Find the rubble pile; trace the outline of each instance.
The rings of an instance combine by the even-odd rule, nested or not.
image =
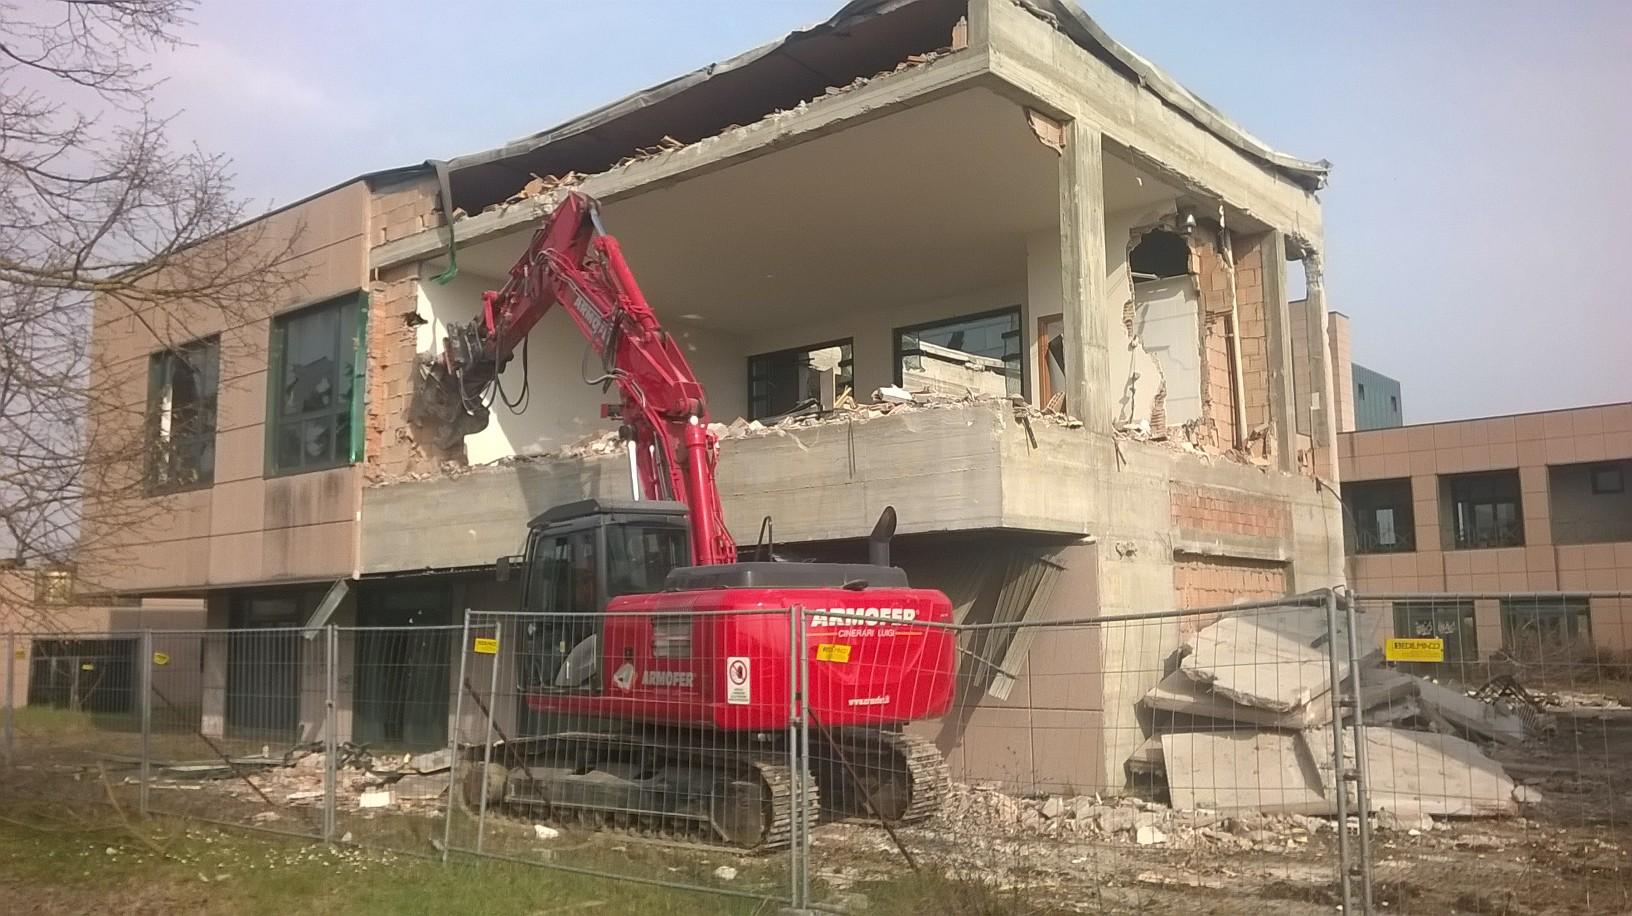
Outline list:
[[[832,410],[821,410],[814,406],[767,421],[738,418],[730,423],[710,423],[710,430],[721,440],[738,440],[760,436],[785,435],[804,429],[835,424],[864,422],[884,416],[925,410],[965,408],[979,404],[1005,404],[1012,408],[1016,422],[1029,428],[1034,424],[1047,424],[1064,428],[1081,428],[1081,420],[1056,411],[1036,407],[1019,397],[996,397],[984,395],[956,395],[891,387],[874,391],[872,402],[858,402],[846,392],[837,399]],[[442,469],[442,475],[455,477],[479,468],[511,466],[519,462],[590,458],[613,455],[622,451],[623,446],[615,429],[593,433],[565,446],[551,449],[524,448],[520,454],[473,468],[449,462]]]
[[[1097,795],[1017,797],[992,786],[954,784],[939,821],[942,828],[955,835],[984,834],[997,838],[1018,833],[1029,838],[1069,838],[1181,849],[1221,847],[1239,849],[1294,849],[1318,834],[1335,830],[1333,822],[1317,817],[1294,814],[1227,813],[1216,811],[1180,811],[1160,803],[1133,797],[1105,799]]]
[[[1128,760],[1128,771],[1145,784],[1166,785],[1168,800],[1179,809],[1329,816],[1335,814],[1338,781],[1333,763],[1331,673],[1323,614],[1311,608],[1288,608],[1222,619],[1189,636],[1177,669],[1148,691],[1140,703],[1151,712],[1155,734]],[[1371,807],[1410,820],[1422,816],[1510,816],[1541,800],[1533,789],[1517,785],[1483,747],[1516,745],[1545,737],[1554,729],[1551,716],[1504,696],[1487,701],[1429,680],[1384,667],[1374,658],[1363,662],[1359,671]],[[1354,677],[1345,658],[1336,667],[1345,685]],[[1355,747],[1345,747],[1345,768],[1352,766]]]
[[[323,804],[327,756],[321,744],[299,745],[276,757],[266,752],[254,757],[236,757],[210,762],[157,764],[155,788],[179,788],[195,786],[200,780],[217,781],[221,792],[247,801],[261,801],[262,794],[278,806],[319,806]],[[447,750],[415,755],[376,757],[365,747],[345,743],[336,750],[336,795],[339,806],[353,808],[438,809],[447,792],[452,758]]]

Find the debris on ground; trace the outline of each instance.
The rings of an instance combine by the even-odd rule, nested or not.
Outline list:
[[[237,797],[259,801],[261,793],[275,802],[294,806],[321,805],[326,795],[324,786],[328,759],[321,743],[296,745],[281,755],[264,755],[207,762],[173,762],[153,764],[156,789],[193,789],[201,783],[216,783],[222,792]],[[416,755],[408,754],[376,758],[367,747],[347,742],[336,748],[336,793],[340,803],[361,809],[438,810],[449,790],[452,753],[447,749]],[[104,761],[139,764],[139,760],[109,756]],[[261,820],[272,820],[278,816],[273,812],[262,812]]]

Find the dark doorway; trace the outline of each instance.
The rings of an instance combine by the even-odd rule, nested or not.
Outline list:
[[[452,651],[455,637],[449,592],[445,586],[418,586],[366,592],[359,597],[357,642],[355,652],[353,741],[377,748],[424,750],[447,745]]]
[[[291,741],[298,739],[301,645],[298,599],[293,595],[239,598],[232,608],[231,631],[228,635],[226,725],[228,734],[235,737],[260,737]]]
[[[86,640],[35,640],[30,662],[27,704],[109,716],[128,716],[138,711],[133,661],[136,643],[135,639],[112,639]]]

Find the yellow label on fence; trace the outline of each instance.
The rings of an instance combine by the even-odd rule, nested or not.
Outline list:
[[[27,649],[16,649],[14,652],[14,657],[19,660],[27,660]]]
[[[496,638],[475,638],[473,646],[473,651],[478,654],[497,655],[499,643]]]
[[[841,663],[849,663],[852,646],[847,644],[819,644],[817,654],[817,660]]]
[[[170,657],[165,653],[161,651],[155,651],[153,654],[153,663],[157,666],[164,666],[169,663]]]
[[[1385,641],[1385,656],[1388,661],[1409,662],[1444,662],[1444,640],[1439,638],[1392,638]]]
[[[81,670],[88,671],[94,671],[96,666],[92,663],[81,663]]]

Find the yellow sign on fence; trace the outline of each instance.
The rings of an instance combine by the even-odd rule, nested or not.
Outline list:
[[[1435,663],[1444,661],[1444,640],[1439,638],[1390,638],[1385,641],[1385,656],[1387,660],[1399,662],[1422,662]]]
[[[170,659],[167,653],[160,651],[153,652],[153,663],[157,666],[164,666],[168,664]]]
[[[852,646],[846,644],[824,644],[818,645],[817,660],[841,663],[849,663]]]
[[[475,638],[473,645],[473,652],[480,654],[497,655],[499,642],[496,638]]]

